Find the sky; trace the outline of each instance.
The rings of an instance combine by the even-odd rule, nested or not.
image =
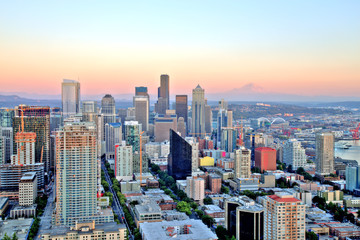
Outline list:
[[[79,80],[81,84],[81,92],[85,95],[134,93],[134,86],[147,86],[151,94],[155,94],[160,83],[160,74],[170,75],[170,94],[189,94],[199,83],[208,94],[225,93],[248,86],[253,86],[253,91],[302,95],[307,96],[359,96],[360,82],[360,0],[339,1],[337,0],[251,1],[172,0],[120,1],[0,1],[0,93],[25,92],[36,95],[59,95],[61,91],[61,83],[63,78]]]

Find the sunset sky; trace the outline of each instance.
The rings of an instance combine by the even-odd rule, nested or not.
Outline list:
[[[209,93],[217,93],[230,91],[252,83],[259,91],[305,95],[360,96],[360,0],[341,1],[337,0],[259,1],[227,1],[147,0],[145,1],[1,1],[0,7],[0,93],[23,92],[36,94],[59,95],[61,91],[61,82],[63,78],[80,80],[82,94],[87,95],[107,93],[114,94],[133,93],[135,86],[148,86],[150,93],[155,94],[160,81],[160,74],[166,73],[170,75],[170,88],[171,94],[189,93],[198,83]]]

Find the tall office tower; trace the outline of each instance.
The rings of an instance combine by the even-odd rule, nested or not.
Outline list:
[[[236,236],[236,239],[245,240],[245,239],[260,240],[264,239],[264,209],[261,205],[256,203],[251,199],[245,196],[239,196],[226,199],[224,204],[225,212],[225,226],[231,235]]]
[[[348,166],[347,165],[345,174],[346,180],[346,189],[350,191],[354,191],[354,189],[358,189],[360,186],[360,167],[352,167]]]
[[[97,102],[95,101],[82,101],[82,113],[97,113],[98,111]]]
[[[223,99],[222,98],[219,102],[219,107],[218,105],[219,109],[223,109],[224,110],[228,109],[228,102]]]
[[[133,176],[133,153],[132,146],[119,145],[115,145],[115,177],[116,177],[118,181],[125,180],[132,180]]]
[[[131,145],[133,148],[133,152],[141,150],[140,149],[140,134],[142,131],[142,125],[140,124],[136,121],[125,121],[125,138],[126,144]]]
[[[233,114],[232,110],[228,110],[226,109],[220,108],[218,112],[217,119],[217,143],[220,144],[221,144],[222,138],[222,129],[232,127],[233,115]],[[228,105],[224,103],[220,105],[222,106],[226,106]]]
[[[33,205],[37,196],[37,188],[38,188],[36,172],[28,172],[24,174],[20,180],[19,185],[19,205],[22,206],[26,206]]]
[[[113,159],[115,155],[115,145],[116,145],[122,142],[122,127],[121,123],[106,123],[105,126],[105,137],[106,151],[106,155],[107,159]]]
[[[305,206],[302,201],[292,196],[285,193],[278,193],[275,195],[270,195],[262,198],[262,204],[265,208],[264,217],[265,228],[264,233],[264,240],[283,239],[290,239],[305,240]]]
[[[177,115],[175,114],[167,115],[159,114],[155,117],[154,124],[154,130],[155,142],[162,142],[167,140],[168,142],[169,138],[170,129],[177,131]]]
[[[187,125],[188,119],[188,96],[186,95],[176,95],[176,113],[178,118],[182,117],[186,126],[186,133],[188,129],[188,123]],[[182,137],[185,137],[187,135],[182,135]]]
[[[105,133],[105,124],[108,123],[115,123],[116,121],[116,117],[115,102],[114,98],[109,94],[107,94],[102,98],[101,103],[101,114],[103,114],[104,121],[104,125],[103,127]],[[105,140],[104,138],[103,140]]]
[[[180,136],[185,137],[186,135],[186,127],[183,116],[178,118],[177,131],[182,135]]]
[[[242,149],[235,150],[234,165],[234,170],[235,178],[250,178],[251,176],[251,150],[244,148],[240,148]]]
[[[204,89],[202,89],[199,84],[192,92],[192,136],[197,137],[203,137],[206,132],[205,129],[205,106]]]
[[[205,181],[203,178],[197,177],[187,177],[186,179],[187,185],[186,189],[186,193],[188,197],[194,199],[194,201],[195,201],[202,204],[205,197]]]
[[[127,117],[127,109],[118,109],[118,116],[120,119],[121,124],[124,125],[126,117]]]
[[[57,107],[53,108],[52,107],[50,114],[50,132],[52,132],[59,128],[61,126],[63,119],[61,112],[61,109]]]
[[[148,88],[143,86],[139,87],[135,87],[135,96],[145,96],[149,98],[148,92]]]
[[[149,98],[145,96],[136,96],[133,98],[135,110],[135,120],[139,122],[142,126],[143,131],[148,131],[149,119]]]
[[[213,116],[212,115],[212,111],[211,106],[210,106],[206,104],[205,107],[205,132],[211,134],[212,132],[212,120]]]
[[[255,148],[255,167],[259,168],[261,172],[266,171],[273,171],[277,170],[276,159],[276,150],[271,148],[265,147]]]
[[[12,119],[15,115],[14,110],[12,109],[4,108],[0,108],[0,127],[12,127]]]
[[[185,180],[187,176],[190,176],[192,172],[192,147],[185,139],[180,136],[174,131],[170,129],[170,152],[168,158],[168,174],[178,181],[180,179]]]
[[[68,117],[69,115],[73,115],[80,112],[80,83],[76,81],[72,80],[64,79],[62,83],[62,109],[63,115],[64,117]]]
[[[196,138],[192,137],[186,137],[185,139],[191,147],[191,171],[193,172],[198,171],[199,165],[199,144],[200,143],[196,142]]]
[[[35,150],[36,134],[32,132],[18,132],[15,136],[15,141],[17,148],[16,154],[12,155],[11,164],[14,165],[34,164],[35,162]]]
[[[0,134],[0,164],[5,164],[6,162],[5,156],[6,150],[6,141],[4,136],[3,138]]]
[[[161,114],[165,114],[167,109],[171,108],[170,107],[169,100],[170,96],[169,91],[169,76],[167,75],[161,75],[160,78],[160,86],[158,89],[158,100],[155,104],[155,112]]]
[[[49,154],[50,146],[50,107],[30,106],[21,105],[16,107],[15,114],[13,121],[13,140],[19,131],[22,125],[22,116],[23,114],[24,127],[23,132],[32,132],[36,134],[35,151],[35,161],[44,163],[45,170],[47,173],[50,169],[50,158]],[[15,142],[13,145],[14,153],[17,151]]]
[[[300,142],[295,139],[290,139],[284,144],[283,149],[283,162],[288,165],[292,165],[292,168],[295,170],[300,167],[304,167],[306,163],[306,158],[305,149],[301,147],[301,142]]]
[[[60,225],[73,226],[76,222],[89,221],[95,220],[98,223],[113,221],[113,217],[109,216],[104,213],[100,216],[97,211],[97,153],[96,128],[94,123],[86,122],[79,122],[77,123],[65,123],[63,127],[56,133],[56,161],[57,165],[56,184],[56,213],[54,217],[54,221],[56,225]]]
[[[227,152],[233,152],[236,147],[236,137],[237,133],[236,129],[230,128],[223,128],[221,131],[221,149],[225,150]]]
[[[329,174],[334,172],[334,137],[333,133],[320,133],[316,135],[316,172],[322,175],[329,175]]]
[[[11,156],[13,153],[13,128],[11,127],[0,127],[0,137],[3,137],[4,139],[4,149],[5,153],[4,160],[4,164],[6,163],[10,163]]]

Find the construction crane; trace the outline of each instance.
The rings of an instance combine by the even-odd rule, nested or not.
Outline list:
[[[140,187],[142,184],[142,135],[144,132],[143,130],[140,134]]]
[[[359,140],[360,136],[359,131],[360,127],[360,123],[359,123],[356,129],[351,129],[350,132],[352,132],[352,138],[355,140]]]

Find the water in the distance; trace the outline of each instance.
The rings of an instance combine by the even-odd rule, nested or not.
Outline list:
[[[357,160],[360,165],[360,140],[353,140],[351,141],[340,141],[336,143],[335,150],[335,157],[339,157],[343,159],[350,160]],[[348,148],[350,149],[343,149],[338,146],[342,146],[340,145],[345,144],[352,145]]]

